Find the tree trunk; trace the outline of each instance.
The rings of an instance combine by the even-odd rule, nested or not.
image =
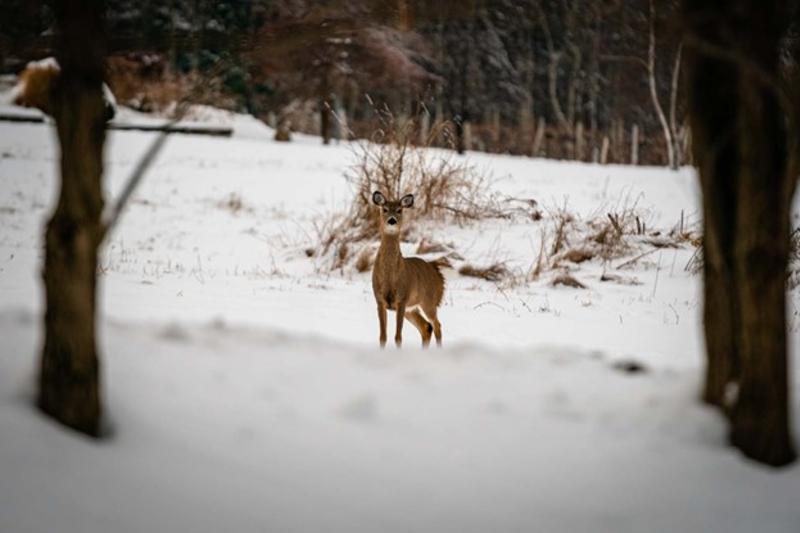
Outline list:
[[[787,339],[786,324],[786,275],[789,257],[790,213],[791,194],[787,194],[787,182],[795,180],[788,173],[787,135],[784,110],[779,105],[775,87],[768,87],[747,69],[742,69],[739,82],[740,106],[738,129],[741,167],[738,189],[739,204],[736,242],[734,248],[741,311],[740,332],[740,353],[741,367],[738,400],[732,413],[731,442],[746,455],[772,465],[786,465],[795,458],[789,426]],[[748,39],[752,47],[751,58],[771,74],[777,76],[780,41],[783,27],[781,2],[773,1],[769,7],[754,0],[748,0],[751,34]]]
[[[59,30],[58,60],[62,70],[53,98],[54,117],[61,149],[61,189],[57,206],[47,226],[45,240],[45,261],[43,275],[46,299],[45,340],[40,369],[38,406],[46,413],[65,425],[93,436],[99,435],[101,413],[98,357],[95,338],[97,254],[102,235],[100,218],[103,207],[101,182],[102,172],[102,153],[105,136],[104,107],[102,93],[104,47],[103,34],[103,2],[98,0],[62,1],[54,3]]]
[[[734,382],[738,357],[735,334],[738,329],[736,311],[738,304],[733,275],[733,245],[736,210],[736,190],[734,181],[739,163],[738,145],[732,132],[736,129],[736,111],[738,107],[737,74],[733,65],[699,55],[693,51],[686,61],[691,71],[689,78],[689,104],[692,128],[694,133],[693,143],[694,159],[699,171],[703,200],[704,242],[704,324],[706,343],[707,364],[702,398],[707,403],[725,409],[725,391],[728,384]]]
[[[777,80],[778,66],[778,46],[783,30],[783,2],[772,0],[767,7],[757,0],[737,0],[736,6],[710,0],[685,0],[684,11],[694,36],[687,59],[693,156],[699,170],[703,194],[704,225],[705,323],[707,366],[703,400],[720,407],[730,416],[730,442],[750,458],[776,467],[792,462],[795,456],[790,427],[785,297],[789,241],[789,214],[794,178],[787,168],[786,109],[780,109],[777,94],[778,86],[763,79],[764,73]]]

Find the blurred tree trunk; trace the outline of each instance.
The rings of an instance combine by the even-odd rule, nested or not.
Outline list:
[[[684,14],[691,29],[691,46],[687,48],[689,98],[694,158],[699,170],[703,193],[705,273],[705,324],[707,367],[703,398],[708,403],[723,408],[730,418],[730,442],[750,458],[774,466],[786,465],[796,459],[790,430],[785,292],[789,245],[789,212],[795,177],[789,170],[786,117],[790,110],[781,108],[778,82],[779,42],[784,31],[785,5],[781,0],[737,0],[732,3],[717,0],[684,0]]]
[[[55,2],[55,13],[58,26],[57,58],[62,70],[57,86],[52,93],[54,114],[60,147],[61,188],[56,209],[48,223],[45,238],[45,261],[43,275],[46,297],[45,340],[40,369],[38,406],[46,413],[65,425],[94,436],[99,434],[101,408],[98,378],[99,369],[95,335],[97,255],[102,236],[100,217],[103,207],[101,182],[103,145],[105,138],[104,106],[102,92],[105,44],[103,30],[104,1],[100,0],[60,0]]]
[[[320,134],[323,140],[323,144],[327,145],[330,143],[331,121],[331,115],[329,103],[325,98],[319,100],[320,124]]]

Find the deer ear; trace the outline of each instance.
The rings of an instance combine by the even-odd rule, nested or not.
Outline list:
[[[400,203],[402,207],[407,208],[413,207],[414,201],[414,196],[411,194],[407,194],[401,198]]]
[[[372,200],[375,205],[380,206],[384,205],[386,202],[386,200],[382,193],[378,191],[374,191],[372,196]]]

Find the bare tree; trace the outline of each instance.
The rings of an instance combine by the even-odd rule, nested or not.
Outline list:
[[[668,165],[674,169],[678,166],[675,155],[673,139],[673,132],[668,122],[659,98],[658,91],[658,86],[656,78],[656,40],[655,25],[656,13],[654,0],[649,0],[649,34],[647,64],[648,80],[652,101],[659,121],[663,131],[667,152]]]
[[[45,260],[43,274],[46,295],[45,340],[40,369],[38,405],[45,412],[63,424],[93,436],[99,436],[101,410],[98,357],[95,334],[97,254],[103,233],[100,216],[103,209],[102,176],[102,154],[105,137],[105,113],[102,89],[105,48],[103,26],[104,4],[103,0],[57,0],[54,5],[58,29],[57,58],[62,70],[53,94],[53,113],[60,145],[61,191],[56,208],[47,225],[45,240]]]
[[[689,32],[686,47],[693,157],[699,169],[703,194],[705,307],[704,311],[707,363],[703,400],[722,409],[730,419],[730,442],[750,458],[776,467],[791,463],[797,457],[791,437],[786,320],[786,273],[789,250],[789,212],[797,174],[788,165],[797,149],[797,109],[782,91],[779,81],[779,44],[786,27],[786,1],[735,0],[727,3],[713,0],[684,0],[684,14]]]
[[[682,130],[679,124],[677,113],[678,107],[678,97],[680,86],[679,84],[682,60],[683,42],[681,41],[676,52],[673,66],[670,87],[669,124],[671,132],[671,137],[673,148],[674,163],[671,168],[676,169],[684,162],[683,149],[681,142],[681,136]]]

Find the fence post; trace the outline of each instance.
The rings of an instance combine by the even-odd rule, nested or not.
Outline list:
[[[631,165],[638,165],[639,156],[638,152],[639,140],[639,129],[637,124],[632,125],[631,140],[631,160],[630,158]]]

